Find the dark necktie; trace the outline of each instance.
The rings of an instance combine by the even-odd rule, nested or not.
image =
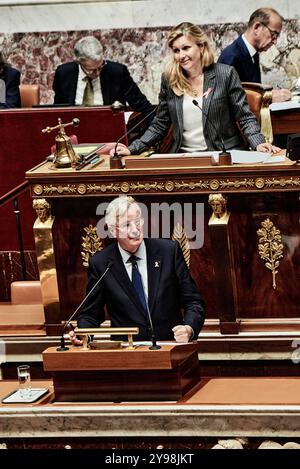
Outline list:
[[[94,104],[94,92],[92,82],[92,78],[87,76],[84,79],[85,82],[86,80],[86,85],[84,91],[82,103],[85,106],[90,106]]]
[[[255,68],[256,82],[260,83],[261,81],[261,76],[259,60],[259,54],[260,53],[256,52],[253,57]]]
[[[147,306],[144,289],[142,279],[140,272],[138,268],[137,261],[138,258],[136,256],[132,255],[127,261],[132,263],[132,283],[135,290],[142,306],[144,309],[146,313],[147,311]]]

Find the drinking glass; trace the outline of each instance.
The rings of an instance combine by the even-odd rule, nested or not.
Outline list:
[[[17,367],[18,377],[19,389],[21,398],[29,398],[31,394],[31,385],[30,370],[30,366],[28,365],[21,365]]]

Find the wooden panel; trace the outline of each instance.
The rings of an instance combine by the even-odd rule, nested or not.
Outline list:
[[[59,371],[78,370],[82,371],[91,370],[139,370],[150,369],[154,370],[163,369],[172,369],[178,366],[179,363],[186,359],[197,351],[197,344],[188,344],[163,346],[158,350],[150,350],[148,346],[140,346],[133,350],[130,350],[125,347],[121,349],[105,350],[84,350],[80,347],[70,347],[69,350],[62,352],[57,351],[55,347],[51,347],[43,352],[43,357],[44,369],[47,371]]]
[[[187,158],[183,155],[179,156],[177,155],[164,157],[161,155],[153,155],[150,157],[138,157],[126,158],[125,165],[127,169],[154,168],[176,168],[179,170],[182,168],[197,168],[207,166],[213,166],[218,165],[212,155],[203,156],[197,156],[192,155]]]
[[[54,348],[47,349],[43,354],[44,369],[52,372],[55,396],[55,401],[110,401],[117,402],[121,401],[170,400],[178,400],[198,383],[200,378],[200,370],[196,343],[187,345],[163,346],[161,350],[151,351],[144,346],[133,351],[123,350],[96,350],[84,351],[73,348],[66,352],[59,352]]]
[[[273,132],[274,135],[287,134],[296,133],[300,132],[300,108],[296,109],[291,109],[287,110],[277,111],[270,112],[272,124]]]

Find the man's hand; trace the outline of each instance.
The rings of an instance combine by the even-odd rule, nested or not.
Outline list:
[[[281,148],[280,148],[269,143],[261,143],[263,144],[259,144],[256,148],[256,151],[265,152],[273,153],[277,153],[281,151]]]
[[[291,100],[292,96],[291,92],[287,89],[273,89],[272,92],[272,102],[283,102]]]
[[[124,144],[120,143],[118,143],[117,148],[112,148],[109,153],[111,155],[109,156],[114,156],[116,150],[117,155],[122,156],[126,156],[131,154],[128,148]]]
[[[75,333],[71,330],[69,333],[69,337],[72,343],[72,345],[82,345],[82,340],[78,339]]]
[[[193,335],[193,330],[191,326],[187,325],[176,325],[172,330],[174,333],[174,337],[176,341],[176,342],[183,343],[188,343],[190,339]]]

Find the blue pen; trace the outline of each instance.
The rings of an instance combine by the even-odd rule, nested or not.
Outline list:
[[[101,157],[99,156],[95,158],[90,162],[90,168],[95,166],[103,161]]]

